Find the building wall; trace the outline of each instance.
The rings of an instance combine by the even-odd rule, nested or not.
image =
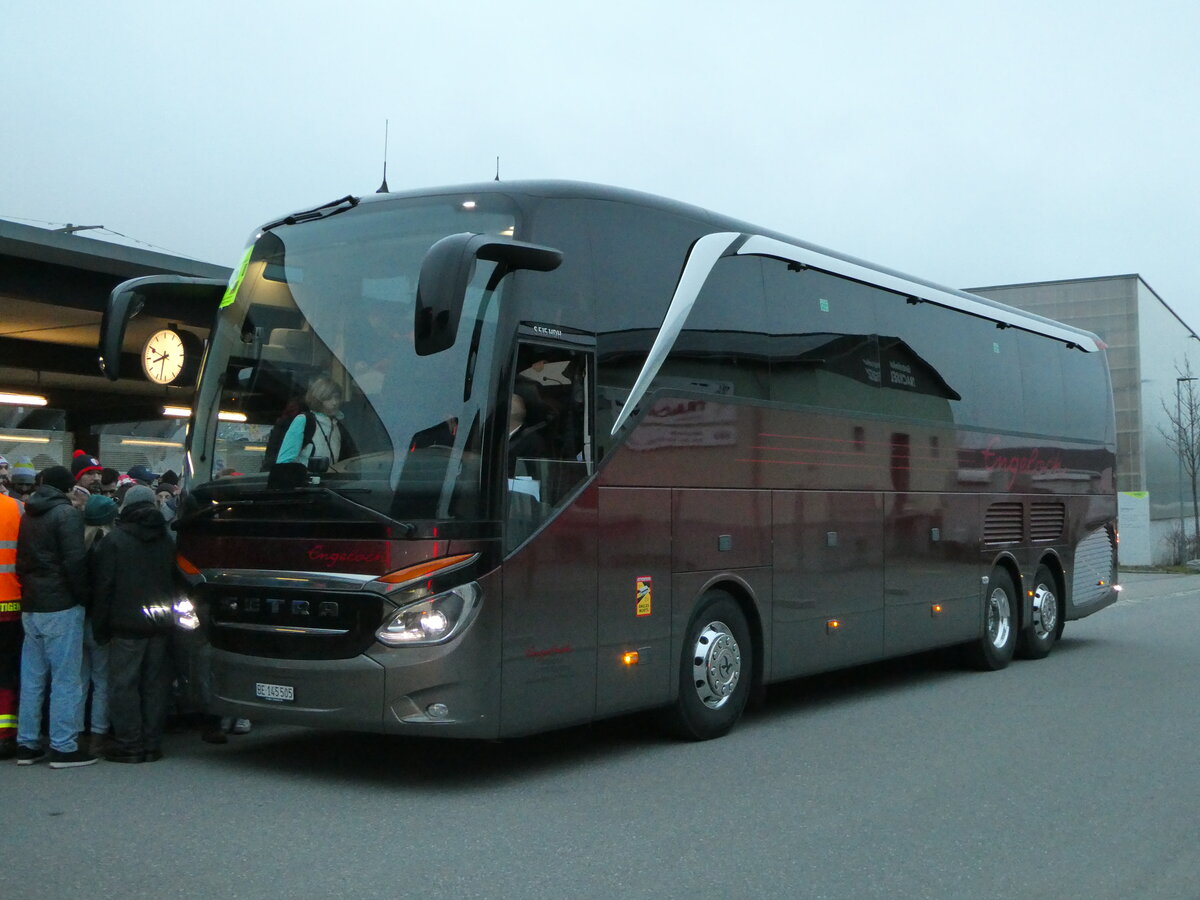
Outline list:
[[[1140,283],[1138,304],[1141,323],[1141,395],[1146,453],[1146,488],[1150,493],[1150,514],[1152,520],[1179,519],[1181,514],[1191,517],[1190,485],[1182,482],[1178,456],[1168,445],[1166,435],[1174,433],[1177,402],[1186,410],[1188,391],[1200,397],[1200,382],[1181,383],[1176,380],[1190,370],[1193,377],[1200,377],[1200,344],[1189,330],[1147,285]]]

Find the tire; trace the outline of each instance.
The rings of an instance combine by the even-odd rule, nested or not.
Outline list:
[[[1047,566],[1039,566],[1035,575],[1028,621],[1022,627],[1018,638],[1017,655],[1026,659],[1042,659],[1050,653],[1061,631],[1062,617],[1063,612],[1056,580]]]
[[[727,593],[713,590],[703,597],[686,630],[679,666],[679,689],[675,704],[667,711],[666,722],[670,730],[682,738],[699,741],[719,737],[729,732],[741,716],[752,688],[753,650],[746,618],[737,603]]]
[[[979,638],[965,647],[967,662],[973,667],[983,671],[995,671],[1005,668],[1013,658],[1017,640],[1018,599],[1012,579],[1006,570],[997,567],[991,574],[983,599],[983,630]]]

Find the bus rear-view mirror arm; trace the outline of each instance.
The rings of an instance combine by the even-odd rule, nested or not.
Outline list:
[[[442,238],[430,247],[422,261],[416,299],[414,330],[416,352],[420,355],[429,355],[448,349],[454,342],[468,286],[473,276],[476,260],[481,259],[495,262],[507,271],[522,269],[551,272],[561,264],[563,256],[559,249],[482,234],[460,233]]]
[[[157,275],[131,279],[118,284],[111,292],[102,317],[98,361],[101,372],[111,381],[116,381],[120,376],[121,355],[128,322],[144,310],[149,302],[153,311],[162,313],[163,317],[210,326],[227,285],[224,280],[177,275]]]

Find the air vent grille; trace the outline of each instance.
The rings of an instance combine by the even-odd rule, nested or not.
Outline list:
[[[1065,504],[1059,503],[1052,503],[1036,502],[1031,505],[1030,512],[1030,535],[1032,541],[1054,541],[1060,539],[1064,531],[1066,516]]]
[[[989,544],[1008,543],[1020,543],[1023,536],[1023,505],[1018,502],[1003,502],[990,505],[985,518],[984,529],[984,542]]]

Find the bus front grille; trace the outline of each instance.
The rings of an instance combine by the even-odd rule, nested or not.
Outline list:
[[[356,657],[372,644],[383,613],[383,600],[379,595],[363,592],[341,593],[304,591],[237,589],[210,587],[202,598],[207,610],[209,640],[214,647],[234,653],[280,659],[338,659]]]

